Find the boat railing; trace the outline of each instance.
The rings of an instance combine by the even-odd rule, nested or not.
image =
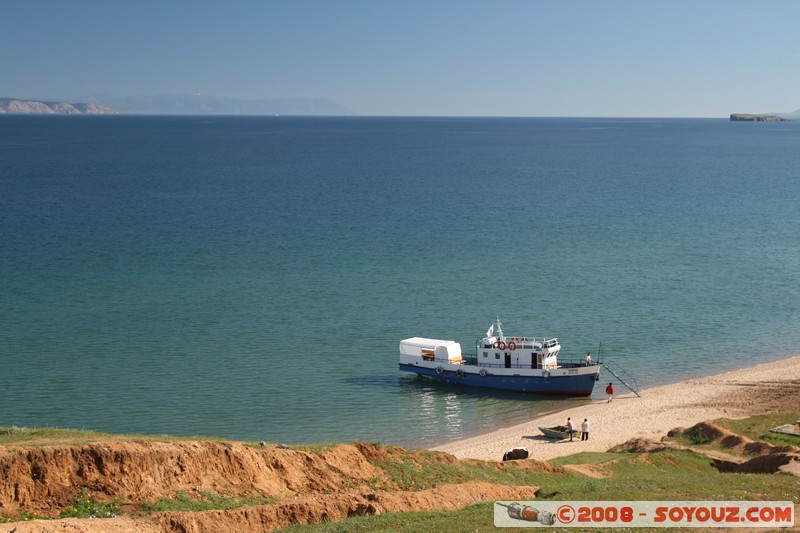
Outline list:
[[[531,369],[531,364],[523,364],[513,363],[508,366],[503,361],[493,362],[481,362],[477,356],[473,355],[462,355],[461,359],[451,359],[444,357],[433,358],[429,360],[436,363],[457,364],[464,364],[472,366],[491,368]],[[586,367],[585,360],[576,359],[564,360],[559,358],[558,367],[566,368]],[[588,366],[599,366],[598,362],[593,362]]]
[[[452,359],[445,357],[436,357],[425,359],[426,361],[438,363],[459,364],[475,364],[476,358],[473,356],[463,356],[456,359]]]
[[[558,362],[560,366],[573,368],[576,367],[593,366],[597,366],[600,364],[594,361],[590,362],[587,366],[585,359],[565,359],[560,356]]]
[[[503,362],[493,363],[479,363],[472,365],[484,368],[501,368],[518,369],[522,369],[531,370],[532,368],[530,364],[525,365],[521,364],[513,364],[506,366]],[[543,370],[545,368],[539,368]]]
[[[536,347],[536,349],[545,349],[559,346],[559,342],[557,338],[552,338],[520,337],[515,337],[505,336],[503,341],[506,346],[510,343],[513,342],[518,349],[530,349]],[[487,338],[483,338],[476,341],[476,346],[480,349],[485,349],[490,347],[486,344]]]
[[[509,337],[505,337],[506,343],[514,341],[518,345],[522,343],[527,344],[538,344],[544,347],[552,347],[558,344],[558,338],[550,338],[550,339],[543,337],[539,338],[535,337]]]
[[[474,356],[468,356],[463,358],[466,364],[476,366],[490,368],[530,369],[532,368],[530,364],[523,364],[513,363],[508,366],[502,361],[494,362],[481,362]],[[584,360],[574,360],[559,360],[557,365],[551,362],[552,368],[578,368],[587,366]],[[600,366],[600,363],[593,362],[588,366],[593,367]],[[443,359],[443,363],[448,361]]]
[[[503,362],[493,363],[481,363],[476,356],[462,356],[462,358],[457,360],[453,360],[446,358],[435,358],[431,360],[435,363],[462,364],[466,364],[472,366],[476,366],[490,368],[506,368],[506,366]],[[509,368],[519,368],[530,369],[531,365],[512,364]]]

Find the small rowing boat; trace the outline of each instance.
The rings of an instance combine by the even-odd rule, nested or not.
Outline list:
[[[798,420],[793,424],[787,424],[776,427],[770,430],[771,432],[776,433],[787,435],[791,435],[796,437],[800,437],[800,420]]]
[[[538,428],[546,437],[556,439],[566,439],[570,437],[567,427],[563,425],[539,425]],[[573,438],[580,438],[582,433],[581,431],[576,429],[577,430],[573,430]]]

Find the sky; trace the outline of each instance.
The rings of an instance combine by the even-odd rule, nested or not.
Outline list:
[[[248,99],[330,98],[359,115],[406,116],[726,117],[731,113],[791,112],[800,109],[800,2],[793,0],[311,0],[98,0],[0,0],[0,97],[77,101],[81,97],[97,94],[120,96],[187,93]]]

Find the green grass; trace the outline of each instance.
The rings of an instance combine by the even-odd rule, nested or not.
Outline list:
[[[778,446],[791,445],[796,446],[800,446],[800,437],[795,437],[788,435],[782,435],[768,431],[772,428],[786,424],[791,424],[800,419],[800,412],[761,415],[739,420],[727,419],[723,419],[715,420],[714,423],[731,431],[739,435],[747,437],[753,440],[762,440]]]
[[[581,453],[551,460],[552,465],[565,467],[574,466],[591,470],[601,477],[590,477],[569,469],[559,473],[525,466],[531,464],[523,461],[506,463],[500,468],[491,463],[483,464],[452,463],[439,453],[380,446],[387,459],[372,462],[384,471],[386,477],[375,477],[367,483],[373,491],[422,490],[448,484],[477,480],[509,485],[531,485],[540,487],[539,499],[552,501],[631,500],[751,500],[800,502],[800,477],[771,474],[724,474],[717,471],[708,458],[688,449],[646,453]],[[376,516],[353,517],[339,522],[308,525],[298,525],[279,530],[288,533],[383,532],[496,532],[493,522],[493,504],[489,502],[471,506],[459,511],[392,513]],[[244,506],[274,503],[275,499],[220,496],[209,492],[192,493],[176,492],[174,497],[143,505],[146,513],[171,510],[191,512],[232,509]],[[774,444],[787,444],[779,440],[792,438],[768,433],[770,428],[799,419],[799,412],[779,415],[767,415],[741,420],[717,419],[716,424],[753,439],[768,440]],[[49,437],[59,441],[106,438],[105,434],[70,430],[30,430],[22,428],[0,428],[0,443],[18,443],[27,439],[42,443]],[[83,501],[79,498],[67,513],[92,512],[100,505],[87,498]],[[291,447],[311,453],[319,453],[332,448],[331,444]],[[108,436],[118,440],[131,441],[130,436]],[[17,520],[28,520],[36,517],[22,513]],[[165,442],[178,439],[164,437]],[[694,444],[698,449],[707,446]]]
[[[225,443],[236,442],[252,448],[263,448],[260,442],[250,441],[235,441],[219,437],[194,435],[188,436],[129,434],[112,434],[83,429],[55,428],[33,428],[14,426],[0,426],[0,445],[51,446],[55,445],[78,446],[92,443],[100,440],[126,442],[164,442],[187,441],[205,441]],[[321,444],[299,444],[287,446],[291,449],[313,453],[318,453],[335,447],[338,443],[325,443]],[[275,445],[268,442],[269,447]]]
[[[22,521],[26,521],[42,519],[43,518],[34,514],[28,513],[24,511],[20,511],[16,517],[6,517],[0,516],[0,523],[6,523]]]
[[[199,440],[217,442],[233,442],[226,439],[204,436],[182,436],[127,434],[112,434],[80,429],[40,428],[32,428],[13,426],[8,427],[0,426],[0,445],[51,446],[55,445],[76,446],[88,444],[102,440],[110,440],[122,442],[170,442],[192,440]]]
[[[240,498],[221,496],[208,491],[200,491],[194,498],[184,491],[177,491],[173,498],[162,498],[152,503],[144,503],[143,508],[143,513],[153,513],[163,511],[197,512],[215,510],[229,510],[247,506],[268,504],[278,502],[276,498]]]
[[[795,446],[800,447],[800,438],[782,434],[769,432],[771,428],[790,423],[800,419],[800,413],[785,413],[783,414],[772,414],[755,416],[745,419],[729,419],[725,418],[711,421],[716,425],[743,437],[756,441],[762,441],[777,446]],[[743,453],[718,444],[708,444],[713,440],[702,436],[698,431],[690,429],[667,440],[671,442],[682,445],[695,447],[702,450],[711,450],[738,455],[747,456],[752,454]]]
[[[476,465],[459,462],[455,463],[443,461],[439,453],[421,450],[411,451],[398,449],[398,454],[386,461],[376,461],[372,463],[383,471],[389,480],[376,484],[374,490],[404,490],[413,491],[429,489],[446,484],[456,484],[471,481],[484,481],[497,484],[516,485],[535,484],[548,475],[540,470],[523,468],[508,463],[502,470],[492,466]]]
[[[113,518],[121,513],[122,500],[116,500],[109,502],[97,502],[90,498],[88,489],[83,488],[80,496],[76,497],[71,506],[64,510],[59,514],[58,518]],[[53,518],[45,517],[41,517],[21,510],[16,517],[4,517],[0,516],[0,523],[4,523],[35,520],[50,520]]]
[[[459,511],[412,512],[402,513],[388,513],[378,516],[362,516],[349,518],[343,521],[313,525],[296,525],[277,530],[276,533],[303,533],[311,531],[322,533],[440,533],[445,531],[449,533],[485,533],[498,531],[493,522],[493,502],[473,505]],[[503,531],[514,531],[518,528],[508,529],[503,527]]]
[[[442,484],[451,483],[460,483],[474,478],[474,474],[459,465],[446,464],[431,462],[427,462],[420,464],[408,458],[402,461],[389,461],[375,462],[374,464],[383,470],[393,484],[403,490],[422,490],[432,488]]]
[[[324,443],[320,444],[303,444],[291,445],[287,448],[294,450],[308,452],[306,453],[318,454],[324,451],[330,450],[336,446],[336,443]]]
[[[558,480],[558,495],[547,499],[594,500],[704,500],[789,500],[800,501],[800,479],[790,476],[767,474],[741,474],[719,473],[708,458],[687,450],[669,450],[661,452],[644,454],[623,453],[609,454],[580,454],[555,460],[553,464],[597,464],[597,455],[605,456],[609,477],[600,480],[586,477]],[[543,486],[542,493],[548,493],[549,487]]]
[[[66,509],[60,513],[59,518],[113,518],[121,513],[120,500],[115,500],[111,502],[96,502],[89,497],[88,490],[84,488],[80,496],[76,498],[71,507]]]
[[[800,501],[800,479],[793,476],[766,474],[725,474],[718,472],[707,458],[689,450],[670,450],[656,453],[584,453],[553,459],[551,463],[558,466],[587,465],[609,477],[594,478],[572,471],[557,473],[510,467],[506,473],[485,467],[465,465],[462,469],[455,465],[413,466],[408,460],[396,465],[393,474],[396,482],[411,486],[428,487],[460,479],[483,479],[511,485],[536,485],[540,487],[539,500],[562,501],[600,501],[619,500],[642,501],[701,500]],[[444,512],[404,513],[354,517],[339,522],[307,525],[297,525],[278,530],[282,533],[407,532],[482,532],[497,531],[493,524],[493,502],[470,506],[460,511]],[[504,531],[530,531],[530,528],[503,528]],[[659,531],[679,531],[675,529],[659,529]],[[652,531],[644,528],[633,531]],[[584,531],[570,527],[570,531]],[[585,529],[594,533],[598,529]]]
[[[68,429],[42,428],[29,428],[12,426],[10,427],[0,427],[0,444],[6,445],[15,444],[35,444],[40,442],[49,444],[60,443],[73,444],[71,443],[82,444],[103,438],[104,434],[92,431]]]
[[[364,516],[349,518],[339,522],[310,525],[295,525],[273,531],[275,533],[442,533],[529,533],[533,531],[554,531],[554,528],[510,528],[506,527],[498,528],[494,526],[494,502],[486,502],[472,505],[458,511],[446,511],[391,513],[378,516]],[[605,530],[601,528],[571,528],[556,529],[573,533],[599,533]],[[613,532],[626,533],[632,531],[646,533],[656,531],[652,528],[614,528]],[[686,530],[677,528],[657,528],[658,533],[670,533]]]

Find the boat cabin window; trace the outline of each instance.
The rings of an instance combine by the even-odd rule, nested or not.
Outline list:
[[[496,352],[495,354],[495,358],[499,360],[500,358],[500,354]]]
[[[488,358],[488,352],[483,352],[483,356],[484,358]]]

